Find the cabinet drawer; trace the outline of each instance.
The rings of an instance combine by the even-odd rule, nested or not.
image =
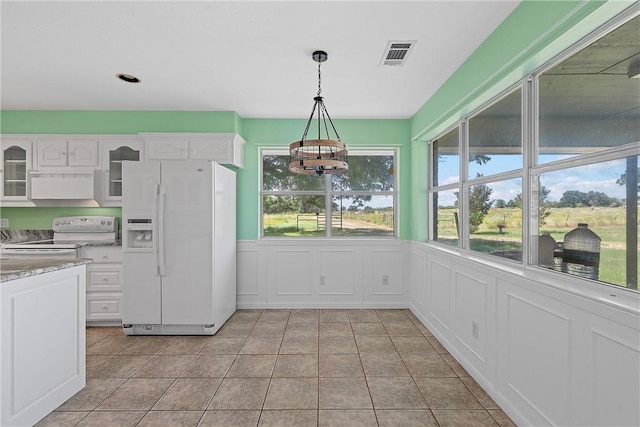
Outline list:
[[[87,274],[88,278],[87,283],[87,291],[122,291],[122,268],[112,269],[98,269],[94,268],[88,269]]]
[[[122,294],[114,293],[115,294],[95,295],[87,295],[87,320],[117,320],[122,318]]]
[[[109,247],[93,246],[86,246],[82,248],[82,258],[89,258],[93,259],[94,263],[122,263],[123,261],[122,247],[118,246]]]

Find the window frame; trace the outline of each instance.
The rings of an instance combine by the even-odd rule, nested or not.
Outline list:
[[[332,175],[326,173],[322,178],[324,182],[324,190],[264,190],[263,176],[264,156],[268,155],[289,156],[289,151],[284,148],[264,147],[259,149],[259,229],[259,239],[278,239],[297,240],[332,239],[399,239],[399,223],[398,219],[399,211],[399,167],[400,147],[375,147],[349,148],[349,156],[362,156],[389,155],[393,156],[393,191],[369,191],[357,190],[341,191],[333,190],[331,179]],[[379,196],[393,196],[393,236],[344,236],[334,235],[331,226],[326,227],[325,236],[303,237],[277,236],[264,236],[264,212],[263,203],[264,197],[269,195],[278,196],[303,196],[312,195],[325,197],[325,215],[330,216],[334,211],[332,205],[333,197],[366,195]]]
[[[540,176],[545,173],[559,171],[633,157],[640,156],[639,141],[579,153],[571,157],[538,164],[538,154],[540,149],[539,130],[539,80],[541,75],[634,18],[640,16],[639,7],[627,9],[627,10],[592,32],[536,69],[528,75],[457,120],[428,141],[429,147],[427,151],[428,209],[428,243],[463,256],[470,255],[506,266],[518,266],[508,259],[491,255],[487,253],[471,250],[469,243],[469,208],[468,191],[473,185],[486,184],[508,179],[521,178],[522,212],[522,261],[519,265],[521,270],[550,275],[557,278],[559,273],[564,279],[593,282],[597,289],[603,289],[602,286],[636,294],[640,291],[640,287],[636,288],[560,273],[538,265],[538,240],[540,229],[538,219],[538,199],[536,195]],[[514,91],[518,87],[522,88],[522,167],[515,170],[473,178],[468,177],[469,137],[469,120]],[[459,131],[460,182],[434,186],[432,174],[435,158],[433,143],[457,127]],[[433,195],[438,192],[451,190],[459,192],[458,208],[459,212],[459,238],[457,247],[434,240],[436,215]]]

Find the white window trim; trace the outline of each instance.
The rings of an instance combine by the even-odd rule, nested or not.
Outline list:
[[[399,181],[398,177],[400,168],[400,147],[386,147],[374,148],[370,147],[356,148],[349,148],[349,154],[362,156],[371,155],[392,155],[394,159],[394,191],[334,191],[331,187],[331,175],[325,175],[325,190],[305,190],[301,191],[293,190],[276,191],[270,190],[263,190],[263,157],[267,155],[276,155],[285,156],[289,154],[287,149],[264,148],[259,150],[259,209],[259,223],[260,239],[269,240],[273,239],[302,241],[335,239],[346,240],[399,240]],[[393,196],[393,236],[333,236],[331,227],[327,227],[326,236],[304,237],[264,236],[264,224],[263,197],[268,195],[287,196],[314,195],[325,196],[325,212],[331,212],[332,196],[368,195],[379,196]]]

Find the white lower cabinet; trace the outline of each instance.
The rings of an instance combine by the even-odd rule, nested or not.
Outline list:
[[[82,250],[81,257],[93,259],[93,263],[87,265],[87,290],[86,294],[87,324],[121,324],[122,318],[122,297],[123,293],[122,284],[122,246],[84,246]]]
[[[84,387],[86,383],[85,332],[85,266],[81,265],[17,279],[0,283],[0,426],[32,426]]]

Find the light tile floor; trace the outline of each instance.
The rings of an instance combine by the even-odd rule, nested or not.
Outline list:
[[[328,310],[238,310],[217,334],[211,337],[181,336],[125,337],[120,328],[87,328],[87,386],[40,422],[37,426],[329,426],[514,426],[513,422],[467,373],[409,310],[376,310],[370,309]]]

